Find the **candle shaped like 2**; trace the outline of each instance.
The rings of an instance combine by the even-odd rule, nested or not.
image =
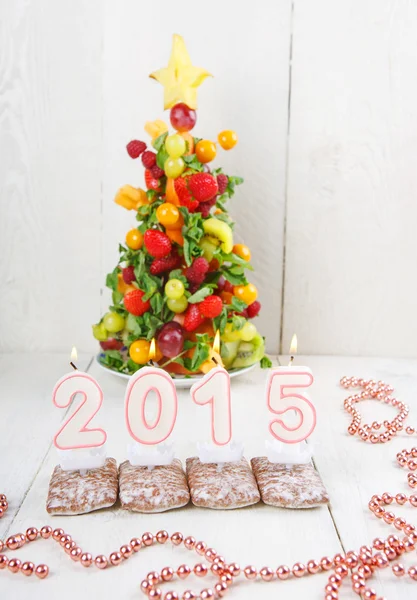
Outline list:
[[[95,468],[104,464],[105,458],[104,447],[107,437],[106,432],[100,428],[89,428],[89,424],[101,408],[103,401],[103,393],[97,381],[89,374],[79,371],[75,368],[73,372],[66,374],[56,384],[53,391],[53,404],[59,408],[68,408],[78,393],[82,396],[82,400],[78,407],[68,417],[55,435],[53,441],[59,453],[62,468],[67,470],[78,469]],[[73,348],[72,360],[76,360],[76,353]],[[84,450],[90,451],[86,453],[78,452]]]

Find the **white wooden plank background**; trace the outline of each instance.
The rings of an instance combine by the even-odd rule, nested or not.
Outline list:
[[[87,352],[96,348],[89,328],[108,304],[103,275],[117,262],[117,246],[134,221],[133,216],[113,204],[114,193],[125,183],[142,184],[142,169],[126,155],[124,146],[131,137],[143,137],[143,121],[162,116],[162,89],[146,75],[167,62],[173,31],[185,36],[193,60],[216,75],[201,86],[198,132],[213,137],[224,127],[236,128],[241,139],[234,152],[221,154],[217,162],[247,179],[232,203],[232,214],[237,219],[236,237],[251,246],[263,311],[258,323],[271,351],[286,350],[292,333],[297,330],[303,351],[318,354],[415,356],[416,321],[414,317],[414,299],[417,289],[414,271],[417,179],[415,174],[417,85],[415,80],[417,7],[407,0],[350,1],[266,0],[258,5],[232,0],[211,2],[200,15],[186,0],[145,2],[130,0],[56,3],[52,0],[0,2],[0,282],[0,349],[5,351],[66,350],[74,343]]]
[[[9,402],[2,404],[2,419],[0,423],[0,455],[8,459],[0,461],[0,489],[8,494],[11,502],[10,516],[0,520],[0,539],[33,525],[39,527],[46,523],[62,527],[71,533],[85,551],[108,554],[135,535],[164,528],[171,532],[180,530],[206,540],[228,558],[247,564],[278,566],[355,548],[391,531],[369,514],[366,507],[371,495],[385,491],[410,493],[406,480],[406,473],[394,464],[395,453],[401,448],[412,446],[412,440],[404,435],[382,447],[363,443],[347,435],[348,418],[341,408],[346,392],[338,387],[339,377],[344,374],[382,378],[394,384],[399,396],[411,405],[410,423],[417,425],[417,367],[414,361],[331,357],[299,357],[299,364],[308,364],[316,375],[312,397],[318,409],[318,426],[314,433],[315,462],[331,496],[331,513],[325,508],[302,511],[275,509],[260,504],[248,509],[224,512],[198,509],[190,506],[182,510],[152,515],[132,515],[117,508],[77,517],[65,518],[48,516],[44,508],[49,478],[56,461],[55,449],[47,449],[63,415],[51,404],[51,390],[55,379],[67,370],[67,355],[23,355],[23,363],[16,363],[8,357],[1,361],[0,384],[6,391]],[[49,563],[52,575],[43,582],[12,575],[6,570],[0,574],[0,588],[5,597],[24,598],[30,594],[34,600],[52,597],[88,599],[92,589],[97,597],[136,598],[140,581],[147,572],[169,564],[194,563],[194,555],[169,545],[142,553],[117,569],[101,573],[94,569],[87,570],[69,560],[63,552],[56,552],[55,544],[40,541],[15,552],[20,558]],[[234,432],[244,442],[246,457],[262,454],[268,417],[264,401],[265,373],[259,369],[232,383]],[[89,370],[99,381],[104,390],[105,401],[97,423],[108,430],[108,452],[120,461],[125,458],[128,439],[123,417],[123,396],[126,383],[102,372],[94,362]],[[322,599],[327,576],[323,575],[275,584],[247,584],[243,581],[231,589],[229,598],[242,600],[271,598],[276,593],[299,600],[306,598],[317,600]],[[194,453],[195,443],[207,430],[207,416],[205,410],[192,404],[187,390],[179,392],[180,411],[174,433],[178,456],[183,459]],[[415,584],[384,573],[381,579],[372,580],[379,595],[395,600],[415,600]],[[372,402],[361,405],[365,417],[378,419],[390,413],[389,407]],[[415,562],[415,552],[401,558],[406,566]],[[400,511],[414,522],[414,514],[404,506]],[[189,580],[187,587],[198,587],[199,583]],[[36,412],[39,416],[35,431],[33,424]],[[351,593],[345,586],[342,598]],[[86,355],[79,366],[89,363]],[[27,451],[22,453],[22,439]]]

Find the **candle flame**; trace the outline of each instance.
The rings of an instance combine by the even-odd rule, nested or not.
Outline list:
[[[151,361],[155,359],[156,353],[156,345],[155,338],[152,338],[151,342],[148,356],[148,360]]]
[[[217,332],[216,332],[213,344],[213,351],[217,353],[218,354],[220,354],[220,332],[218,329]]]
[[[289,352],[291,356],[295,355],[297,352],[297,344],[298,344],[297,340],[297,336],[295,333],[292,338],[290,346],[290,350]]]
[[[75,346],[72,347],[71,356],[71,361],[76,361],[78,359],[78,355],[77,350]]]

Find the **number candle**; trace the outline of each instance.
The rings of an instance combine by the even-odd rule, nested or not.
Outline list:
[[[311,459],[311,452],[304,442],[312,433],[316,425],[316,410],[305,390],[312,385],[314,379],[309,367],[293,367],[292,363],[297,349],[297,339],[294,335],[290,349],[291,359],[288,367],[280,367],[271,370],[267,382],[267,404],[269,411],[278,416],[270,421],[269,430],[274,438],[273,442],[267,442],[268,457],[271,462],[275,462],[292,464],[305,463]],[[293,445],[291,450],[287,444]]]
[[[208,363],[211,362],[212,366],[206,364],[206,373],[202,380],[192,386],[191,395],[194,402],[198,405],[209,405],[211,412],[211,444],[203,443],[198,444],[200,462],[218,462],[222,463],[240,460],[243,452],[243,446],[232,442],[232,423],[230,377],[229,373],[224,369],[220,354],[220,333],[217,331]]]
[[[90,423],[102,406],[103,394],[98,382],[89,374],[79,371],[71,361],[74,371],[63,376],[55,385],[53,392],[53,404],[59,408],[69,408],[78,393],[82,396],[81,404],[69,415],[53,438],[53,442],[57,449],[60,457],[61,467],[65,470],[71,470],[97,468],[104,464],[106,456],[104,449],[107,435],[103,429],[89,427]],[[78,357],[74,347],[71,356],[72,361]]]
[[[162,369],[148,366],[141,369],[130,378],[125,395],[125,418],[128,431],[135,442],[129,446],[128,451],[130,463],[135,465],[150,466],[170,464],[174,457],[172,445],[162,444],[168,439],[172,432],[177,418],[178,402],[175,386],[170,375]],[[145,412],[147,401],[151,392],[155,393],[157,406],[156,417],[153,422],[148,419]],[[152,340],[149,356],[150,364],[155,356],[155,341]]]

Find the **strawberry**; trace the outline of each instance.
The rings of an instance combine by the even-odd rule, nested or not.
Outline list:
[[[165,174],[164,170],[160,168],[156,163],[151,169],[151,172],[153,176],[155,179],[159,179],[165,175]]]
[[[201,284],[204,280],[209,269],[209,264],[207,260],[203,257],[197,257],[193,262],[191,266],[186,269],[185,274],[187,280],[191,283]]]
[[[154,152],[150,151],[146,150],[148,151],[143,152],[142,156],[142,160],[143,166],[147,169],[152,169],[152,168],[156,163],[156,155]]]
[[[136,277],[134,272],[134,268],[133,266],[129,266],[122,269],[122,275],[123,279],[126,284],[130,284],[135,281],[136,281]]]
[[[155,179],[155,178],[150,170],[145,170],[145,182],[147,189],[151,189],[156,191],[160,191],[160,184],[159,180]]]
[[[205,202],[212,199],[218,192],[218,186],[216,178],[212,174],[202,172],[191,175],[188,181],[188,188],[192,195],[194,199],[200,202]]]
[[[195,212],[198,207],[199,202],[193,199],[188,189],[187,184],[189,177],[179,177],[174,180],[175,191],[179,199],[181,205],[187,208],[191,212]]]
[[[205,317],[200,313],[199,306],[196,304],[189,304],[189,305],[185,313],[185,315],[183,327],[186,331],[191,332],[198,328],[204,321]]]
[[[220,174],[217,176],[218,192],[221,196],[226,190],[228,185],[228,178],[225,174]]]
[[[255,301],[250,305],[246,309],[248,317],[252,318],[256,317],[259,313],[261,309],[261,304],[259,301]]]
[[[215,318],[219,316],[222,311],[223,305],[222,301],[220,297],[215,295],[210,295],[205,298],[198,306],[201,313],[204,317],[211,318]]]
[[[129,155],[132,159],[135,159],[139,157],[146,149],[146,143],[143,142],[138,140],[133,140],[127,144],[126,148]]]
[[[167,256],[171,252],[172,246],[171,241],[168,236],[164,233],[158,230],[154,229],[150,229],[145,232],[144,237],[144,244],[148,252],[152,257],[157,258],[162,258]]]
[[[127,293],[124,297],[124,304],[127,311],[132,314],[136,316],[140,316],[146,312],[148,312],[151,306],[149,300],[144,302],[142,299],[145,294],[141,289],[136,289]]]
[[[158,275],[167,271],[171,271],[171,270],[179,268],[181,265],[181,258],[176,254],[172,253],[166,257],[160,258],[156,258],[152,263],[149,270],[152,275]]]

